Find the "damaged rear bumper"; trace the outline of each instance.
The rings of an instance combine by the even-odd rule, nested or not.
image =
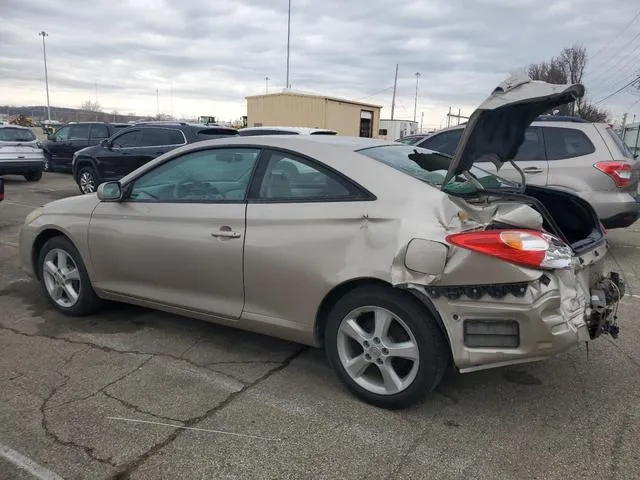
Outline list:
[[[624,284],[616,273],[603,275],[601,258],[582,258],[584,265],[578,269],[542,273],[537,280],[516,284],[467,285],[447,286],[431,285],[421,290],[439,313],[450,343],[455,365],[462,372],[467,372],[546,359],[580,344],[594,339],[603,333],[617,336],[616,318],[617,304],[624,294]],[[599,256],[592,252],[589,256]]]

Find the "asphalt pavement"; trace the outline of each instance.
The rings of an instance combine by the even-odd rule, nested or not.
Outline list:
[[[48,201],[79,193],[69,175],[47,173],[39,183],[28,183],[17,177],[6,177],[6,200],[0,203],[0,479],[372,479],[623,479],[640,478],[640,348],[640,225],[609,233],[612,247],[608,265],[623,273],[629,287],[619,311],[621,334],[618,340],[604,337],[548,361],[464,375],[451,372],[437,391],[415,407],[401,411],[386,411],[364,404],[345,391],[328,366],[322,351],[254,334],[137,307],[114,305],[88,318],[68,318],[49,308],[37,284],[18,268],[17,245],[19,230],[28,211]]]

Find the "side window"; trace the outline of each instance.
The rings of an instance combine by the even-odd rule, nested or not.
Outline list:
[[[272,151],[268,156],[268,163],[260,186],[259,199],[270,201],[336,201],[353,199],[358,196],[357,190],[351,185],[334,174],[311,162],[288,153]]]
[[[70,129],[69,138],[71,140],[76,140],[80,139],[85,140],[89,138],[89,134],[90,126],[89,124],[81,124],[77,125],[72,125]]]
[[[70,127],[67,126],[60,129],[55,133],[55,137],[57,142],[68,140],[69,136]]]
[[[109,131],[107,126],[106,125],[98,124],[93,124],[91,130],[91,138],[94,139],[100,140],[105,139],[109,137]]]
[[[233,201],[244,201],[253,170],[260,150],[247,148],[222,148],[191,152],[175,158],[146,173],[134,182],[129,197],[130,201],[161,202],[169,203],[192,202],[199,203]]]
[[[122,148],[135,147],[139,146],[140,131],[136,129],[135,131],[127,132],[120,135],[114,139],[112,143],[114,148]]]
[[[420,143],[417,146],[439,152],[449,155],[453,155],[461,138],[464,129],[460,128],[455,130],[449,131],[434,135],[424,140]]]
[[[141,137],[140,146],[154,146],[177,145],[182,145],[186,143],[185,138],[180,130],[162,128],[150,127],[141,130]]]
[[[581,131],[577,129],[567,128],[543,127],[544,133],[547,157],[550,161],[582,156],[591,154],[595,152],[595,147],[586,135]]]
[[[543,145],[539,128],[535,127],[530,127],[525,133],[525,138],[514,159],[516,162],[525,161],[545,160]]]

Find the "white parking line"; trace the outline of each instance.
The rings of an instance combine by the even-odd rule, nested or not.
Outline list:
[[[5,445],[0,443],[0,457],[4,458],[16,466],[28,472],[38,479],[41,480],[64,480],[60,476],[49,470],[39,465],[27,457],[12,449]]]

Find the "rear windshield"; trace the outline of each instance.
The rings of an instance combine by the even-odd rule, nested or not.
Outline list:
[[[394,140],[397,142],[409,145],[411,145],[415,144],[425,137],[421,137],[409,136],[410,137],[405,137]]]
[[[445,179],[451,158],[450,156],[419,147],[398,144],[374,147],[358,150],[357,152],[388,165],[396,169],[433,186],[441,188]],[[468,171],[485,188],[495,189],[506,188],[517,188],[517,184],[513,183],[475,166]],[[450,193],[457,193],[464,194],[477,192],[478,188],[464,176],[458,175],[450,180],[444,190]]]
[[[23,142],[27,142],[32,141],[36,139],[35,135],[32,131],[27,129],[12,128],[0,128],[0,141]]]
[[[212,128],[207,129],[202,129],[197,132],[197,137],[204,139],[211,139],[223,137],[235,136],[239,135],[237,131],[232,129]]]
[[[627,158],[633,159],[633,154],[630,149],[615,131],[611,128],[607,128],[608,133],[616,144],[622,155]]]

